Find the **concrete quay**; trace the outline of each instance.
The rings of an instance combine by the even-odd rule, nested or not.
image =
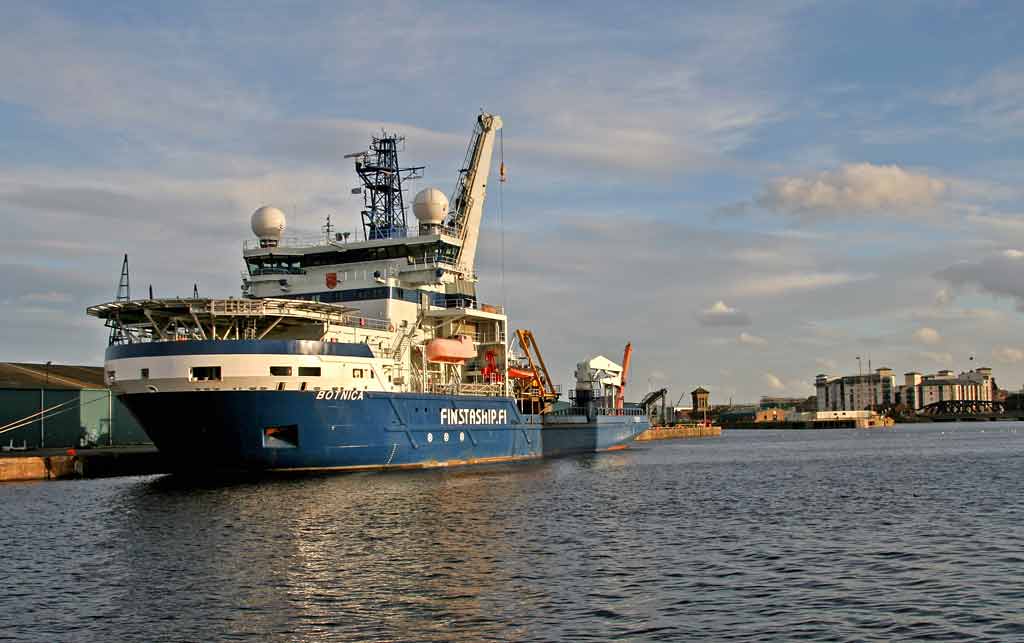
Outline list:
[[[0,453],[0,482],[17,481],[76,479],[166,473],[170,470],[155,447],[150,446],[84,449],[51,449]]]
[[[634,441],[645,441],[688,438],[717,437],[721,435],[722,429],[720,426],[686,425],[680,425],[676,426],[657,426],[649,428],[636,437]]]

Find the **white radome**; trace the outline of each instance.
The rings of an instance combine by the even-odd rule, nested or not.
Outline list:
[[[279,241],[281,238],[286,226],[286,220],[285,215],[280,209],[270,206],[264,206],[257,209],[253,214],[251,218],[251,228],[256,237],[262,240],[272,240]]]
[[[414,214],[421,224],[440,225],[448,215],[449,201],[445,194],[437,188],[427,188],[417,193],[414,199],[413,208]]]

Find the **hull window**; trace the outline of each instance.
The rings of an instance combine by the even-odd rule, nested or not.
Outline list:
[[[292,376],[292,366],[270,366],[270,376]]]
[[[263,446],[266,448],[297,448],[299,443],[297,425],[280,426],[266,427],[263,432]]]
[[[140,371],[140,378],[143,379],[148,379],[150,374],[149,368],[141,368]]]
[[[300,366],[298,369],[298,374],[300,377],[315,376],[321,376],[321,367],[304,367]]]
[[[201,367],[192,367],[190,370],[190,381],[218,381],[222,380],[221,371],[221,366],[203,366]]]

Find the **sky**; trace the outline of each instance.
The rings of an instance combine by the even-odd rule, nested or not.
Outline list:
[[[189,296],[195,283],[203,296],[239,296],[242,241],[249,236],[249,216],[259,205],[276,205],[288,215],[290,233],[316,232],[328,214],[340,229],[356,229],[360,203],[349,153],[362,149],[382,127],[408,137],[403,161],[428,166],[417,186],[451,191],[478,111],[501,114],[508,183],[490,185],[478,262],[481,299],[506,305],[512,326],[534,330],[556,381],[569,382],[575,362],[600,353],[618,361],[627,340],[635,347],[630,398],[666,386],[672,398],[704,385],[715,403],[812,394],[815,374],[841,375],[884,366],[902,372],[991,366],[1000,387],[1016,390],[1024,383],[1024,7],[1013,1],[776,2],[248,2],[203,3],[4,2],[0,9],[0,168],[1,360],[100,364],[107,332],[84,308],[115,298],[122,254],[128,253],[134,295]]]

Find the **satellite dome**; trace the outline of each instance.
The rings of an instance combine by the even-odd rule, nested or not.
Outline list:
[[[441,225],[448,214],[449,203],[448,199],[442,191],[436,188],[426,188],[416,194],[413,205],[414,214],[420,223],[426,225]]]
[[[262,241],[272,241],[276,246],[276,242],[280,240],[286,225],[286,219],[284,214],[280,209],[269,206],[264,206],[257,209],[253,214],[251,218],[251,227],[254,234]]]

